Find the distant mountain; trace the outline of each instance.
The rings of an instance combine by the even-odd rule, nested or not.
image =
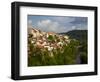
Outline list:
[[[86,42],[87,41],[87,37],[88,31],[86,30],[74,30],[64,33],[59,33],[61,34],[70,36],[71,39],[76,39],[82,42]]]

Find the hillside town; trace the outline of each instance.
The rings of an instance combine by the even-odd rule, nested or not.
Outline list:
[[[58,49],[62,51],[63,51],[63,47],[68,45],[70,42],[70,40],[68,36],[66,35],[67,36],[63,35],[60,35],[56,33],[52,32],[44,32],[40,30],[32,28],[33,27],[29,27],[28,30],[28,53],[30,54],[31,53],[30,46],[34,45],[33,46],[33,47],[43,50],[45,50],[43,49],[50,51],[48,52],[52,52],[52,50],[58,50]]]

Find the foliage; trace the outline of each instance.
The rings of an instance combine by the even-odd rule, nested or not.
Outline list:
[[[43,49],[45,50],[41,49],[43,50],[37,48],[33,46],[31,52],[30,56],[28,58],[28,66],[39,66],[54,65],[65,65],[76,64],[76,57],[78,56],[76,56],[78,52],[78,48],[77,47],[79,44],[79,42],[74,40],[70,40],[72,41],[66,46],[65,44],[62,49],[52,50],[54,51],[50,51]],[[30,45],[32,45],[31,43]]]
[[[88,31],[86,30],[74,30],[70,31],[66,33],[60,33],[62,34],[70,36],[70,38],[78,40],[81,42],[86,42],[87,40],[87,35]]]
[[[80,30],[74,30],[76,31],[72,31],[67,33],[63,33],[63,34],[59,36],[58,34],[48,35],[48,37],[46,37],[46,33],[43,35],[38,37],[38,38],[35,38],[34,39],[34,34],[28,34],[28,66],[40,66],[55,65],[65,65],[80,64],[87,64],[88,62],[88,53],[87,46],[88,48],[87,39],[87,31],[83,30],[82,31]],[[44,44],[46,45],[45,47],[47,48],[40,48],[36,46],[36,42],[39,47],[44,47],[37,43],[39,41],[43,44],[43,43],[41,39],[43,39],[46,40]],[[77,58],[81,59],[77,62]],[[41,38],[39,39],[39,37]],[[38,39],[40,40],[36,40]],[[35,44],[34,42],[35,40]],[[70,36],[67,36],[68,35]],[[46,43],[48,44],[45,44]]]

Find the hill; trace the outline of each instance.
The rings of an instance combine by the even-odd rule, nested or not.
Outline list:
[[[85,30],[75,30],[64,33],[45,32],[41,30],[34,28],[36,27],[29,26],[28,29],[28,47],[27,45],[28,49],[28,66],[39,66],[56,65],[63,65],[80,64],[86,64],[87,62],[87,42],[84,43],[80,41],[86,41],[87,39],[87,31]]]
[[[86,42],[87,40],[87,35],[88,31],[86,30],[73,30],[65,33],[61,33],[59,34],[67,35],[72,39],[76,39],[82,42]]]

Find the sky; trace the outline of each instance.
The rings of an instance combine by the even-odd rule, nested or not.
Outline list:
[[[88,18],[86,17],[80,17],[66,16],[54,16],[40,15],[28,15],[27,21],[28,19],[28,25],[32,25],[33,27],[33,28],[41,30],[47,32],[53,32],[60,33],[67,32],[73,30],[87,30],[88,22]]]

